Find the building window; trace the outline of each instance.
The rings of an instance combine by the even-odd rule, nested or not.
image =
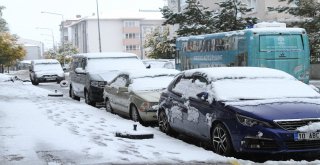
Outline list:
[[[139,34],[137,33],[126,33],[125,36],[126,39],[134,39],[139,38]]]
[[[138,27],[138,25],[139,25],[137,21],[124,21],[124,27]]]
[[[247,4],[249,8],[252,8],[252,12],[255,12],[257,7],[257,0],[247,0]]]
[[[140,50],[138,49],[140,49],[140,46],[138,45],[126,45],[126,51]]]

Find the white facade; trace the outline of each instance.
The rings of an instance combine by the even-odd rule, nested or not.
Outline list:
[[[23,45],[26,51],[26,55],[23,60],[30,60],[41,59],[43,58],[44,46],[42,42],[38,41],[36,41],[28,39],[24,39],[20,38],[18,41],[19,44]]]
[[[157,27],[161,26],[164,21],[161,14],[158,18],[147,18],[143,17],[137,17],[129,16],[131,17],[113,18],[100,18],[100,27],[101,49],[102,52],[127,52],[134,53],[141,58],[145,58],[145,54],[143,46],[144,41],[146,34],[151,32]],[[71,35],[67,37],[71,40],[71,41],[74,46],[78,48],[80,53],[99,52],[99,43],[98,26],[98,22],[97,18],[92,17],[90,18],[85,18],[78,21],[67,27],[71,29]]]

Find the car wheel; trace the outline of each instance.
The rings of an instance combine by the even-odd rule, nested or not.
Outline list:
[[[33,80],[31,79],[32,84],[35,85],[39,85],[39,83],[36,78]]]
[[[73,99],[79,101],[80,101],[80,97],[79,97],[75,95],[72,87],[70,86],[69,92],[69,96]]]
[[[167,135],[171,135],[176,136],[179,134],[173,130],[172,129],[169,123],[168,118],[164,110],[162,110],[159,112],[158,121],[159,127],[160,131],[161,131],[167,134]]]
[[[111,104],[109,99],[106,99],[105,102],[105,107],[107,112],[109,112],[113,113],[113,108],[112,110]]]
[[[140,122],[141,124],[141,119],[139,115],[139,113],[136,107],[137,106],[132,105],[131,108],[131,114],[130,112],[131,116],[130,116],[132,120],[136,122]]]
[[[90,100],[90,96],[86,90],[84,94],[85,96],[85,101],[88,105],[95,106],[95,102],[94,102]]]
[[[233,149],[231,139],[229,134],[226,128],[223,124],[219,123],[214,128],[212,132],[212,143],[214,152],[218,154],[226,156],[230,156],[233,152]]]

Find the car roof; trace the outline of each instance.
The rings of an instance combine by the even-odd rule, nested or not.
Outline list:
[[[33,63],[37,64],[44,63],[42,64],[53,63],[59,63],[59,61],[55,59],[40,59],[36,60],[32,60],[31,64],[33,61]]]
[[[290,79],[295,79],[294,77],[283,71],[269,68],[255,67],[215,67],[213,68],[202,68],[187,70],[183,72],[186,77],[190,77],[194,75],[201,75],[206,77],[210,81],[214,81],[224,79],[243,79],[264,78],[269,78]]]
[[[137,57],[137,55],[132,53],[120,52],[98,52],[96,53],[88,53],[76,54],[72,56],[75,57],[79,57],[96,58],[104,58],[121,57]]]
[[[181,72],[180,71],[173,69],[155,68],[153,69],[146,69],[140,70],[142,69],[137,69],[125,71],[120,71],[118,75],[123,74],[129,75],[129,76],[131,79],[145,77],[150,77],[162,75],[164,76],[167,75],[172,75],[174,76]]]

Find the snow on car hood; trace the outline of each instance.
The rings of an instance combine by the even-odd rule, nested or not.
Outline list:
[[[97,73],[90,74],[91,80],[100,81],[104,81],[108,82],[112,80],[115,76],[117,76],[118,71],[114,70],[110,70],[112,71],[99,72],[95,72]]]
[[[289,100],[278,100],[273,102],[258,104],[238,105],[234,104],[234,105],[230,104],[227,106],[229,106],[240,114],[256,118],[256,117],[268,120],[294,119],[315,118],[320,118],[320,103],[319,99],[312,99],[308,100],[310,101],[305,101],[297,99],[293,99]],[[318,100],[318,103],[314,103]],[[311,100],[314,100],[313,103]]]
[[[161,91],[138,91],[134,92],[136,95],[149,102],[159,102]]]

